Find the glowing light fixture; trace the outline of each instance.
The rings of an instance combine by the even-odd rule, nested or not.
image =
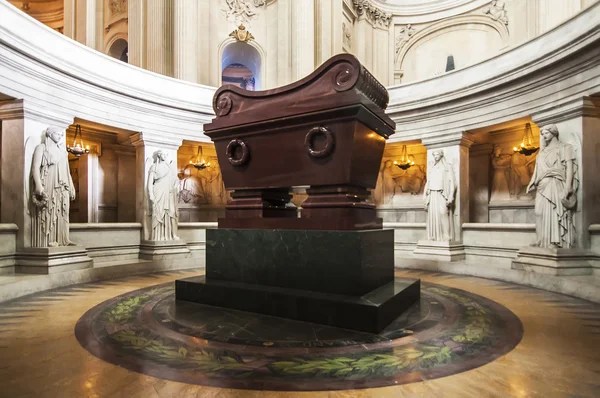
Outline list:
[[[520,147],[513,147],[514,152],[518,152],[526,156],[529,156],[536,152],[539,148],[534,145],[533,137],[531,128],[530,123],[527,123],[525,127],[525,131]]]
[[[75,134],[72,146],[67,145],[67,151],[72,154],[78,157],[85,154],[89,153],[90,150],[88,145],[84,147],[82,139],[81,127],[78,123],[76,126]],[[77,138],[79,135],[79,142],[77,142]]]
[[[206,162],[203,156],[202,147],[203,146],[199,145],[197,154],[192,157],[189,162],[189,164],[193,165],[196,169],[201,170],[206,169],[204,168],[210,167],[210,162]]]
[[[406,145],[403,145],[401,153],[400,160],[392,162],[396,165],[396,166],[403,170],[405,170],[409,168],[415,164],[416,163],[408,158],[408,157]]]

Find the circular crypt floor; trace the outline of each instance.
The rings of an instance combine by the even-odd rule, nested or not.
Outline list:
[[[461,396],[595,396],[600,389],[600,305],[540,290],[484,279],[416,271],[399,271],[396,276],[422,279],[422,297],[420,305],[414,307],[378,335],[374,335],[193,304],[174,302],[173,280],[196,275],[202,271],[185,271],[131,277],[45,292],[0,305],[0,374],[1,396],[95,397],[172,397],[279,396],[310,397],[385,396]]]

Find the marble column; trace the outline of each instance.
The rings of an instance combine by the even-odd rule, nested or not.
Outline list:
[[[540,128],[554,123],[559,131],[559,140],[572,146],[574,150],[578,169],[575,176],[580,183],[576,192],[577,206],[572,214],[575,231],[575,248],[547,248],[527,247],[520,250],[517,259],[513,261],[513,268],[542,273],[557,275],[588,275],[593,273],[593,264],[590,250],[591,246],[591,240],[589,231],[590,225],[600,223],[600,181],[597,176],[600,169],[600,114],[600,100],[593,97],[583,97],[532,115],[532,119]]]
[[[44,274],[91,267],[93,262],[87,255],[85,248],[77,246],[47,247],[32,247],[32,215],[30,209],[30,200],[32,187],[30,181],[34,148],[41,143],[46,128],[50,126],[65,130],[74,120],[73,116],[53,113],[21,100],[0,103],[0,115],[2,140],[0,159],[2,174],[0,222],[16,224],[18,228],[16,236],[16,268],[18,272]]]
[[[217,53],[211,57],[205,55],[211,53],[211,45],[215,45],[211,41],[210,31],[206,27],[211,26],[211,5],[214,7],[215,3],[208,1],[202,1],[197,3],[197,18],[198,24],[194,30],[197,37],[197,48],[193,53],[196,58],[197,70],[197,82],[201,84],[210,85],[219,85],[221,77],[217,70],[221,60],[214,61],[214,57],[218,57]],[[211,81],[211,76],[213,76],[214,81]]]
[[[74,8],[69,10],[69,14],[74,16],[73,22],[67,19],[67,3],[72,6],[71,0],[65,0],[65,31],[67,27],[67,23],[69,23],[71,31],[70,37],[83,44],[99,51],[103,51],[103,30],[102,26],[103,22],[103,0],[76,0]]]
[[[161,132],[142,132],[131,136],[131,143],[136,149],[135,181],[136,213],[136,221],[142,223],[142,243],[140,249],[140,258],[151,260],[162,259],[166,256],[186,256],[190,253],[185,242],[180,240],[162,241],[151,241],[152,235],[152,216],[148,193],[148,175],[153,162],[153,154],[159,150],[167,154],[166,162],[177,172],[177,150],[182,144],[182,139],[166,137]]]
[[[364,13],[356,20],[355,24],[353,42],[353,47],[354,53],[366,68],[371,71],[373,70],[373,27],[367,19]]]
[[[76,30],[75,26],[76,22],[76,14],[75,16],[76,8],[76,4],[77,0],[64,0],[64,9],[63,13],[64,17],[64,27],[63,34],[71,39],[75,40],[75,36]]]
[[[372,52],[373,65],[371,71],[378,81],[385,86],[388,86],[389,74],[389,69],[393,62],[393,55],[390,59],[391,52],[380,50],[389,48],[389,29],[386,27],[373,27],[373,40],[371,48]]]
[[[174,28],[173,45],[174,77],[180,79],[192,82],[198,82],[197,59],[195,55],[198,50],[198,35],[197,31],[198,19],[198,0],[174,0]]]
[[[342,30],[343,13],[342,9],[343,7],[342,2],[335,0],[315,0],[315,11],[316,29],[315,34],[316,52],[315,66],[319,66],[333,56],[342,52],[343,35]]]
[[[83,155],[79,158],[79,166],[78,170],[79,178],[79,196],[77,199],[79,202],[79,213],[80,215],[79,222],[84,223],[98,223],[98,208],[99,200],[98,183],[99,185],[98,166],[99,161],[97,151],[92,149],[89,154]]]
[[[158,73],[169,76],[173,76],[173,0],[147,0],[145,16],[146,18],[146,69]]]
[[[136,165],[136,153],[135,148],[124,146],[120,146],[115,151],[118,158],[117,185],[117,218],[118,222],[136,222],[136,192],[130,188],[135,185],[136,181],[135,171]]]
[[[144,61],[145,33],[145,11],[146,9],[144,0],[128,0],[128,63],[140,67],[144,67],[145,65]]]
[[[443,151],[443,155],[453,172],[456,189],[454,199],[452,219],[453,240],[446,242],[419,241],[414,254],[421,257],[452,261],[465,259],[464,247],[462,243],[462,227],[463,223],[469,222],[469,149],[474,142],[472,135],[463,131],[448,133],[441,136],[421,140],[422,144],[427,148],[428,174],[434,162],[433,153],[439,150]]]
[[[292,35],[292,78],[294,82],[305,77],[314,71],[315,67],[315,7],[314,0],[293,0],[291,5],[292,9],[291,15]]]

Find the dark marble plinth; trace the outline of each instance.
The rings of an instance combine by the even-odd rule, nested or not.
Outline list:
[[[206,278],[211,281],[216,280],[346,295],[361,296],[394,280],[393,230],[338,231],[264,230],[208,229],[206,240]]]
[[[378,333],[403,312],[420,299],[420,280],[397,280],[388,283],[362,296],[354,296],[324,293],[278,287],[210,279],[204,276],[176,280],[176,299],[181,300],[281,317],[291,319],[363,331],[373,333]]]

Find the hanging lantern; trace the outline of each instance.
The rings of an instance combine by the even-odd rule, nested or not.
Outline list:
[[[526,123],[524,135],[521,143],[519,147],[513,147],[514,152],[517,152],[526,156],[530,156],[540,148],[535,146],[533,139],[532,129],[531,128],[530,123]]]
[[[72,154],[78,157],[84,154],[89,153],[89,145],[84,147],[82,139],[81,127],[78,123],[76,126],[75,134],[72,146],[67,145],[67,151]],[[79,142],[77,142],[77,138],[79,135]]]
[[[202,147],[203,146],[199,145],[197,154],[192,157],[189,162],[189,164],[193,165],[197,170],[202,170],[208,167],[210,167],[210,162],[206,162],[204,158],[203,157]]]
[[[393,163],[401,169],[406,170],[415,164],[415,162],[409,159],[407,152],[407,148],[406,145],[403,145],[400,158],[398,161],[394,161]]]

